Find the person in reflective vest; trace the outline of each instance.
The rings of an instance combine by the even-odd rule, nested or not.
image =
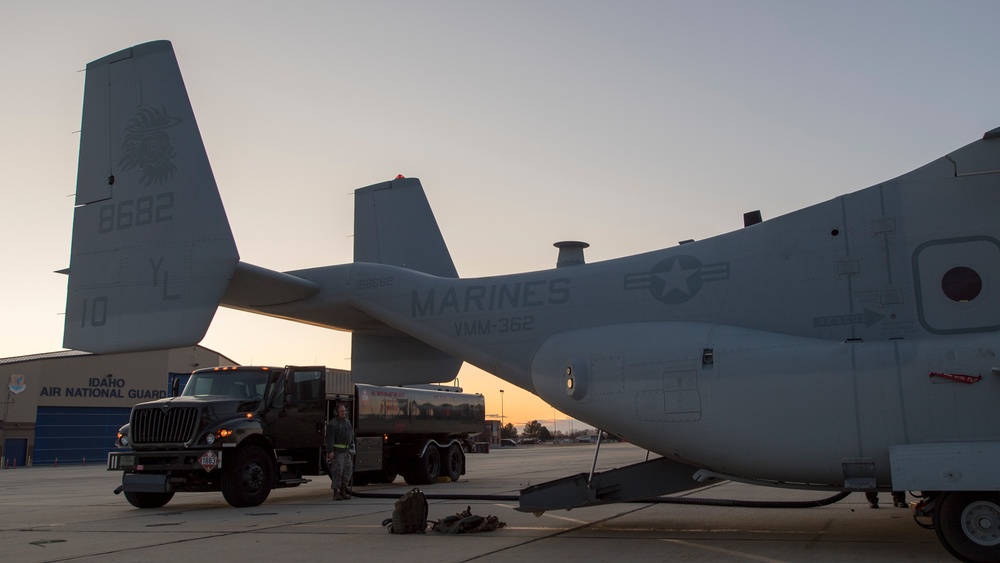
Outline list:
[[[350,452],[350,447],[354,440],[354,429],[346,415],[347,411],[345,406],[341,404],[336,407],[336,417],[330,420],[327,424],[325,443],[333,493],[333,501],[350,499],[348,488],[352,476],[353,468]]]

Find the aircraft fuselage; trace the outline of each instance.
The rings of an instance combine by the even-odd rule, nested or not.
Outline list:
[[[290,273],[317,282],[325,290],[309,300],[257,311],[347,330],[363,331],[363,325],[337,325],[350,308],[531,391],[561,410],[661,454],[717,471],[778,481],[842,484],[844,459],[873,460],[880,483],[889,480],[889,445],[938,441],[996,440],[1000,431],[1000,412],[991,407],[999,376],[991,375],[1000,324],[1000,293],[990,288],[1000,282],[1000,247],[993,211],[1000,206],[995,174],[956,175],[952,160],[942,159],[906,176],[732,233],[632,257],[521,274],[474,279],[445,279],[388,265],[359,263]],[[567,366],[587,372],[576,376],[586,390],[567,391]]]

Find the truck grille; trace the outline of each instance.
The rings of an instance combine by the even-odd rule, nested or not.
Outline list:
[[[133,413],[130,429],[130,438],[133,443],[138,444],[167,443],[184,443],[193,439],[198,420],[198,409],[193,407],[176,407],[165,410],[158,407],[144,409],[136,409]]]

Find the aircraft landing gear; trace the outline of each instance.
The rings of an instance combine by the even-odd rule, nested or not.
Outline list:
[[[951,554],[963,561],[981,563],[1000,561],[1000,493],[992,492],[947,492],[939,495],[935,500],[933,516],[935,530],[940,541]]]

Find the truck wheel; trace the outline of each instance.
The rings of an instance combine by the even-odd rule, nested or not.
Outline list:
[[[444,459],[444,464],[443,468],[445,476],[449,477],[452,482],[457,482],[462,474],[464,462],[461,449],[457,444],[453,444],[445,450]]]
[[[270,458],[264,450],[255,446],[247,446],[238,450],[231,461],[227,459],[224,465],[221,486],[224,498],[232,507],[245,507],[258,506],[267,499],[273,483],[274,468]]]
[[[972,562],[988,562],[1000,560],[1000,494],[993,492],[953,492],[942,494],[938,500],[934,515],[934,527],[940,541],[949,552],[960,560]]]
[[[441,470],[441,458],[439,448],[432,446],[427,448],[423,457],[414,460],[408,471],[404,472],[404,478],[407,484],[412,485],[430,484],[435,482]]]
[[[124,495],[128,502],[135,507],[143,509],[150,508],[159,508],[167,504],[174,496],[174,492],[162,493],[138,492],[133,492],[125,491]]]

